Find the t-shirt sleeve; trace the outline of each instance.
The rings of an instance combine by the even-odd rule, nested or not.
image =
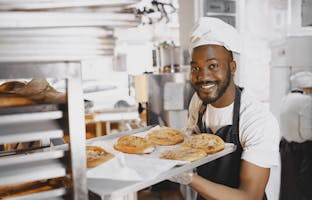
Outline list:
[[[283,137],[288,141],[292,141],[301,142],[301,139],[299,135],[299,113],[298,113],[300,106],[300,95],[302,94],[294,93],[288,93],[282,100],[280,104],[279,122],[280,126],[280,130]]]
[[[244,143],[242,145],[243,148],[242,159],[261,167],[268,168],[279,165],[280,161],[279,160],[279,150],[280,132],[277,120],[275,118],[269,111],[265,112],[259,112],[261,113],[254,112],[252,117],[250,116],[243,127],[243,131],[242,135]]]
[[[287,141],[292,142],[296,142],[301,143],[312,139],[312,98],[307,95],[296,93],[290,93],[282,100],[280,110],[280,126],[281,132],[283,136]]]
[[[304,96],[306,97],[302,103],[302,108],[299,115],[300,116],[299,129],[300,136],[302,137],[304,141],[311,140],[312,138],[312,98],[309,96]]]

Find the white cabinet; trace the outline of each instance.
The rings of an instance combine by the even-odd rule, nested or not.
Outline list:
[[[214,17],[218,18],[235,27],[236,27],[237,21],[237,1],[233,0],[201,0],[202,2],[202,7],[200,8],[202,13],[202,16],[213,17]]]
[[[305,0],[288,0],[288,12],[287,21],[288,19],[287,35],[292,36],[308,36],[312,35],[312,16],[311,11],[312,5],[311,1]]]

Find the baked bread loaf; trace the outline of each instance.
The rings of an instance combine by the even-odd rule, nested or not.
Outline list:
[[[56,91],[45,79],[33,79],[29,82],[23,87],[15,90],[15,93],[25,97],[29,98],[38,103],[62,103],[66,102],[66,95],[67,94]]]
[[[160,158],[166,159],[177,160],[187,161],[192,162],[203,158],[207,156],[207,154],[204,150],[198,149],[194,149],[186,147],[175,147],[177,148],[170,149],[163,152],[160,156]]]
[[[35,181],[17,184],[10,185],[6,186],[1,186],[0,189],[0,199],[4,199],[8,198],[9,199],[15,197],[17,197],[30,194],[41,192],[53,189],[54,187],[50,185],[47,184],[49,183],[45,180],[41,181]]]
[[[86,147],[87,159],[87,168],[92,168],[96,167],[101,164],[113,158],[114,156],[114,155],[106,151],[102,148],[97,146],[88,146]]]
[[[154,151],[155,149],[155,145],[151,142],[144,138],[136,136],[132,136],[128,135],[129,136],[123,136],[119,138],[117,142],[114,146],[115,149],[122,152],[132,154],[141,154],[150,153]]]
[[[188,140],[181,145],[184,147],[189,147],[191,148],[204,150],[207,154],[211,154],[215,153],[224,149],[225,145],[224,141],[218,136],[213,134],[201,133],[202,134],[195,135],[190,137],[189,140]]]
[[[30,105],[34,103],[32,100],[22,97],[14,96],[4,95],[0,95],[0,108],[9,107],[19,106],[23,106]]]
[[[0,93],[5,94],[13,94],[18,97],[24,97],[33,101],[37,103],[65,103],[66,101],[66,94],[64,93],[59,92],[52,87],[47,80],[43,79],[33,79],[27,83],[25,83],[17,81],[12,81],[4,83],[0,85]]]
[[[162,129],[154,130],[152,131],[147,134],[147,139],[153,143],[159,145],[166,145],[164,146],[170,145],[174,145],[180,143],[184,141],[184,137],[180,131],[175,129],[169,128],[160,128]]]
[[[10,82],[6,82],[0,85],[0,92],[3,93],[15,93],[15,90],[19,89],[25,86],[26,84],[22,82],[18,81],[8,81]]]

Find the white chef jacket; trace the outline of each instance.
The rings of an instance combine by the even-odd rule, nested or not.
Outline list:
[[[296,142],[301,143],[312,139],[312,96],[296,92],[297,93],[290,93],[283,98],[281,105],[280,119],[281,133],[284,138],[289,142]]]

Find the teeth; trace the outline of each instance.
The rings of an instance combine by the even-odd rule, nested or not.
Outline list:
[[[200,86],[204,89],[209,89],[215,86],[215,84],[207,84]]]

